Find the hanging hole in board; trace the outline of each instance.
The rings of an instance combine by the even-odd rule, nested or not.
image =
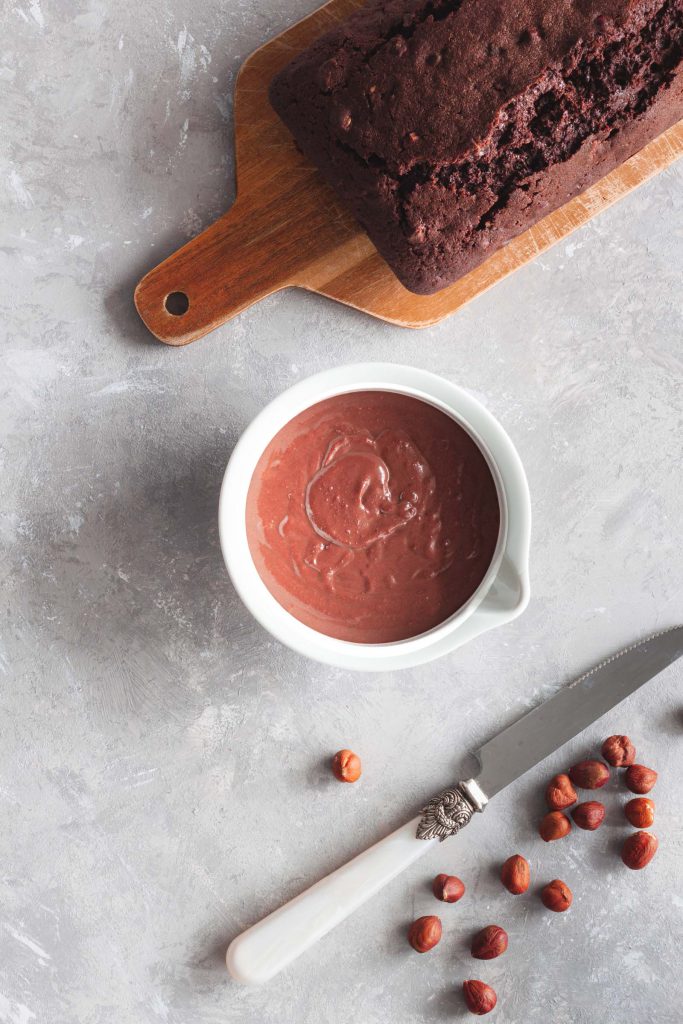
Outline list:
[[[173,316],[182,316],[188,311],[190,303],[187,295],[182,292],[176,291],[169,294],[166,298],[164,304],[166,311]]]

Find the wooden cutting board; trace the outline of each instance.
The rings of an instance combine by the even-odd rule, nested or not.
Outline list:
[[[237,181],[237,197],[230,211],[146,275],[135,288],[135,304],[142,319],[157,339],[176,347],[196,340],[271,293],[292,286],[309,289],[395,324],[417,328],[438,322],[546,249],[671,163],[683,153],[683,120],[654,141],[628,162],[504,247],[479,267],[444,290],[432,296],[418,296],[402,287],[363,231],[300,152],[268,102],[268,86],[274,74],[334,23],[361,6],[362,0],[333,0],[252,54],[243,65],[237,79],[234,110]]]

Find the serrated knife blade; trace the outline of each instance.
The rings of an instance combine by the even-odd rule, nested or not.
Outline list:
[[[476,777],[477,783],[489,799],[590,725],[683,655],[683,625],[652,635],[603,662],[570,684],[563,687],[555,694],[483,745],[476,753],[482,770]]]

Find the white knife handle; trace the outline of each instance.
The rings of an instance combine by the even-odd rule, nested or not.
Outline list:
[[[229,972],[239,982],[258,985],[269,980],[359,907],[404,869],[430,850],[439,840],[424,841],[416,838],[416,830],[421,818],[417,817],[371,847],[235,938],[227,950],[226,961]]]
[[[461,785],[468,799],[455,787],[431,801],[422,817],[415,818],[235,938],[227,950],[226,961],[229,972],[238,981],[248,984],[260,984],[269,980],[359,907],[402,871],[430,850],[438,841],[455,832],[468,823],[474,810],[482,810],[487,798],[477,789],[473,797],[471,781]],[[435,838],[416,838],[419,825],[422,834]]]

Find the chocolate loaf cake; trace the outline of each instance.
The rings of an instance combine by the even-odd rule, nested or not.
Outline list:
[[[413,292],[428,294],[443,288],[478,265],[486,256],[616,167],[683,116],[683,0],[373,0],[320,39],[276,76],[271,85],[271,102],[305,154],[337,190],[402,283]]]

